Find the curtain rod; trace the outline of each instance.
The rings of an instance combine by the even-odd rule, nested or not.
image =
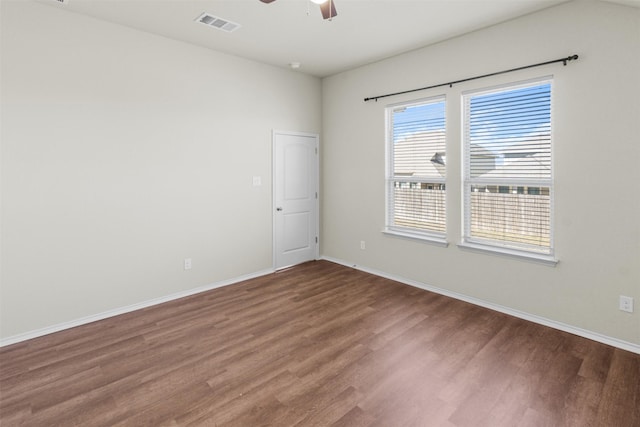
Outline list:
[[[408,90],[365,98],[364,101],[367,102],[373,100],[377,101],[378,99],[388,97],[424,90],[440,87],[447,86],[451,87],[455,84],[502,74],[546,65],[561,62],[566,66],[567,62],[578,59],[578,55],[575,54],[567,57],[544,62],[510,69],[496,72],[458,80],[440,84],[414,89]]]

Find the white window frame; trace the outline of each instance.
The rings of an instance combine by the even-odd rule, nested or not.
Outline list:
[[[461,97],[462,153],[462,238],[458,246],[465,249],[504,255],[538,262],[549,265],[555,265],[558,261],[555,257],[554,232],[554,145],[553,103],[554,95],[553,76],[546,77],[485,88],[463,92]],[[548,179],[491,179],[471,178],[470,164],[469,117],[468,101],[471,97],[491,93],[540,85],[548,82],[551,86],[550,94],[551,132],[551,171]],[[479,185],[545,187],[549,187],[550,209],[550,245],[548,254],[533,250],[527,250],[525,246],[518,247],[496,240],[484,239],[470,236],[471,232],[471,216],[470,212],[471,188],[474,184]]]
[[[418,229],[393,225],[394,210],[393,204],[394,196],[394,182],[398,180],[406,180],[406,177],[400,176],[394,174],[394,132],[393,115],[395,110],[404,107],[410,107],[432,103],[444,102],[445,112],[445,147],[447,143],[446,120],[447,101],[445,94],[426,98],[388,105],[385,109],[386,137],[385,143],[386,147],[385,189],[385,226],[383,233],[395,236],[419,240],[427,243],[431,243],[440,246],[447,247],[448,243],[446,238],[447,232],[447,222],[446,218],[447,214],[447,195],[445,192],[444,221],[444,231],[441,232]],[[446,185],[447,176],[446,175],[447,168],[445,164],[445,176],[441,177],[412,177],[411,181],[419,183],[432,183]]]

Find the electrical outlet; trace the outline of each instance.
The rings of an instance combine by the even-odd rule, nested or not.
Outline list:
[[[184,270],[188,270],[192,268],[192,259],[190,258],[185,258],[184,261]]]
[[[365,241],[361,241],[360,244],[360,248],[361,250],[365,250],[366,249],[366,245]]]
[[[631,313],[633,312],[633,298],[631,297],[620,295],[619,300],[619,310]]]

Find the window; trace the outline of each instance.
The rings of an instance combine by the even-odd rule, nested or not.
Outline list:
[[[547,80],[490,90],[463,94],[464,210],[464,243],[474,243],[504,250],[545,256],[553,254],[552,229],[551,97],[552,91],[552,81]]]
[[[386,182],[387,208],[386,231],[391,233],[408,235],[423,238],[444,241],[446,224],[445,217],[446,192],[445,188],[446,166],[445,137],[445,100],[443,96],[422,101],[391,106],[386,109],[388,123],[387,146],[388,165]]]

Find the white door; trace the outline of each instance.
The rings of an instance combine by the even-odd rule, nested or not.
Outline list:
[[[318,254],[318,140],[318,135],[273,131],[274,211],[274,269],[280,269],[318,258]]]

